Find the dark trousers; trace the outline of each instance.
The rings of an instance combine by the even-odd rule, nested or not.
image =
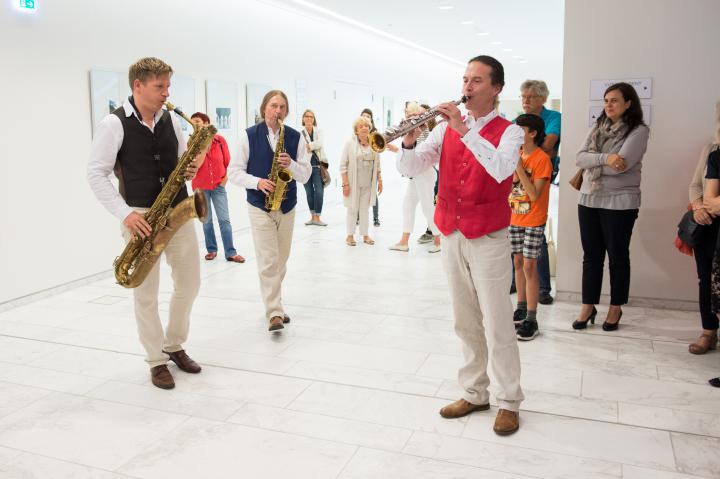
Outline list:
[[[607,251],[609,264],[611,299],[611,305],[619,306],[627,303],[629,294],[630,278],[630,263],[629,248],[633,227],[638,215],[638,209],[626,210],[613,210],[598,208],[589,208],[578,204],[578,214],[583,255],[582,298],[583,304],[598,304],[600,299],[605,256]]]
[[[540,253],[537,260],[538,273],[539,277],[539,293],[541,294],[545,293],[550,295],[551,289],[550,270],[549,265],[548,248],[545,236],[543,236],[540,248]],[[514,263],[511,256],[511,265],[513,272],[512,286],[515,286],[514,275],[515,277]]]
[[[304,185],[306,193],[310,214],[320,215],[322,211],[324,195],[324,188],[319,167],[313,167],[311,177]]]
[[[373,207],[373,219],[375,223],[379,222],[379,194],[377,198],[376,196],[376,201]]]
[[[713,224],[707,227],[705,233],[701,238],[699,242],[693,250],[696,265],[699,287],[699,307],[701,315],[703,329],[712,330],[718,329],[719,323],[718,316],[711,311],[711,284],[712,266],[720,224],[720,220],[715,220]]]

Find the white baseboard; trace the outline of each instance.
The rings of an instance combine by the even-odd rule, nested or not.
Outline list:
[[[643,307],[648,307],[653,308],[686,311],[699,311],[699,306],[697,301],[678,300],[657,298],[631,297],[629,299],[628,306]],[[563,291],[557,291],[556,295],[556,299],[560,301],[581,303],[582,297],[581,293],[577,292]],[[610,304],[610,296],[605,294],[600,297],[601,304]]]

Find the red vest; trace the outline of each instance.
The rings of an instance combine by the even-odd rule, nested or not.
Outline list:
[[[439,230],[447,236],[457,229],[468,239],[473,239],[510,226],[511,210],[507,200],[512,186],[512,176],[499,183],[487,172],[474,155],[465,145],[456,131],[448,127],[444,136],[440,161],[439,188],[434,220]],[[478,132],[484,138],[497,147],[504,132],[511,122],[497,115]]]

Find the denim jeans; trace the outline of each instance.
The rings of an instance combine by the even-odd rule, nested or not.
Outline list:
[[[217,252],[218,248],[212,218],[213,220],[212,210],[214,206],[218,219],[222,241],[225,253],[225,259],[237,255],[237,252],[233,244],[232,228],[230,222],[228,205],[226,189],[219,184],[214,190],[202,190],[205,195],[208,205],[208,214],[207,219],[203,226],[206,248],[209,253]]]
[[[324,189],[319,167],[313,167],[311,177],[304,185],[306,192],[309,209],[312,215],[321,215],[323,205]]]
[[[543,234],[542,242],[540,249],[540,254],[537,260],[538,273],[539,277],[539,293],[545,293],[550,294],[551,290],[550,270],[549,268],[548,249],[546,239]],[[513,273],[512,286],[515,286],[514,275],[514,263],[511,257],[511,266]]]

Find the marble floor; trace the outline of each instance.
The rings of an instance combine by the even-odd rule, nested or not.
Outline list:
[[[560,302],[539,308],[541,335],[534,341],[520,344],[526,400],[522,407],[520,432],[505,438],[492,433],[494,410],[455,420],[441,419],[437,409],[459,395],[455,372],[461,362],[460,347],[453,331],[446,284],[439,256],[413,242],[409,254],[387,250],[400,234],[400,193],[387,192],[381,199],[381,226],[371,232],[378,244],[349,247],[344,244],[344,212],[335,189],[323,216],[329,227],[304,226],[305,214],[299,211],[283,301],[294,321],[280,334],[269,335],[263,317],[251,237],[241,224],[235,240],[247,263],[202,262],[203,285],[194,309],[188,352],[205,367],[200,375],[188,375],[171,366],[178,386],[170,392],[152,387],[135,330],[129,293],[107,278],[0,313],[0,476],[4,478],[190,478],[429,479],[464,478],[683,479],[720,477],[720,391],[705,384],[707,379],[720,373],[720,352],[695,357],[687,353],[687,344],[699,331],[698,314],[627,306],[619,332],[605,334],[598,325],[580,333],[569,328],[578,305]],[[161,309],[166,312],[171,286],[168,268],[162,267]]]

